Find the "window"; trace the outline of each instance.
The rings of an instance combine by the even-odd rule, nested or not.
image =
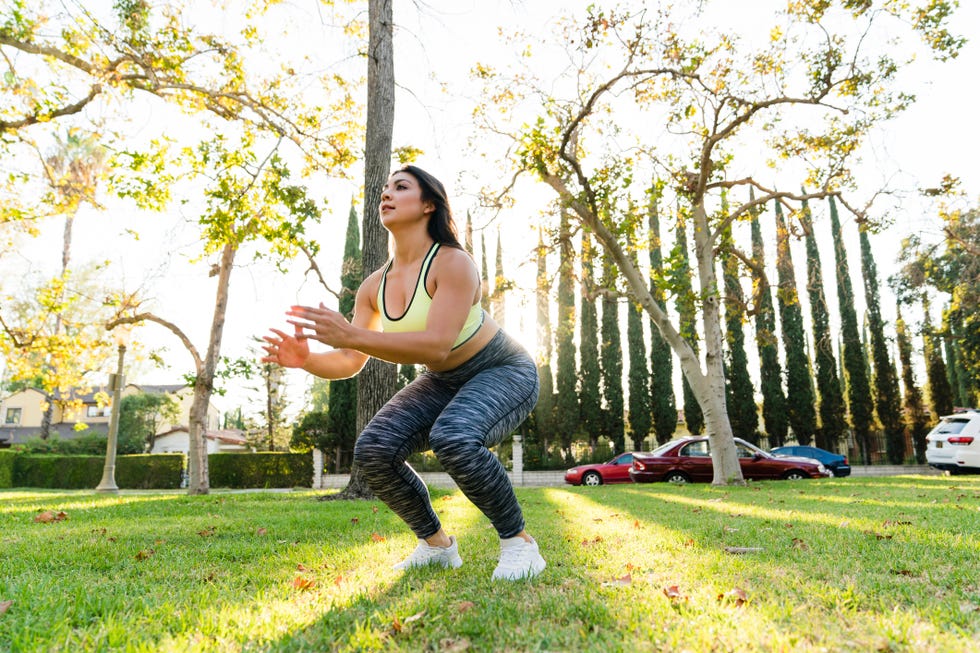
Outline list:
[[[709,456],[708,442],[706,439],[701,441],[696,441],[689,444],[682,448],[679,455],[681,456],[700,457],[705,457]]]
[[[16,425],[21,423],[22,409],[23,408],[17,407],[13,408],[7,408],[4,423],[11,425]]]
[[[87,417],[106,417],[110,415],[110,407],[108,406],[88,405],[86,413]]]

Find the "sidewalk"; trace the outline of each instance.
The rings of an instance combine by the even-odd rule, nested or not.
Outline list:
[[[859,477],[893,476],[902,475],[923,475],[940,476],[942,472],[926,465],[875,465],[871,466],[852,466],[852,476]],[[523,479],[515,479],[513,472],[509,472],[513,485],[520,487],[551,487],[564,485],[564,470],[554,470],[552,471],[523,471]],[[437,472],[426,472],[419,474],[430,487],[445,489],[456,489],[456,485],[447,473]],[[340,489],[345,488],[349,480],[349,474],[328,474],[323,476],[323,489]]]

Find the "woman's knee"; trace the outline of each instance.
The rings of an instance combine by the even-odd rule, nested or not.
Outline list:
[[[353,457],[354,463],[363,470],[368,471],[379,468],[390,468],[393,461],[395,448],[389,439],[371,429],[370,425],[360,434],[355,443]]]

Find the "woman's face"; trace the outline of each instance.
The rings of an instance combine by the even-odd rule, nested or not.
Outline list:
[[[391,175],[382,190],[379,208],[379,212],[382,223],[389,228],[398,224],[407,224],[420,221],[424,222],[430,213],[434,212],[434,207],[431,202],[422,200],[422,189],[417,179],[409,173],[400,171]]]

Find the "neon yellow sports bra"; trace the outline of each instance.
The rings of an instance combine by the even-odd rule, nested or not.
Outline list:
[[[387,274],[393,264],[393,260],[388,263],[382,275],[378,293],[378,305],[381,309],[382,331],[387,332],[417,332],[425,330],[428,314],[433,301],[426,288],[426,279],[432,262],[441,244],[435,242],[427,254],[420,269],[419,275],[414,292],[403,315],[397,318],[391,317],[387,310],[385,302],[385,291]],[[485,314],[478,301],[470,309],[463,327],[453,346],[453,350],[459,347],[475,335],[484,322]]]

